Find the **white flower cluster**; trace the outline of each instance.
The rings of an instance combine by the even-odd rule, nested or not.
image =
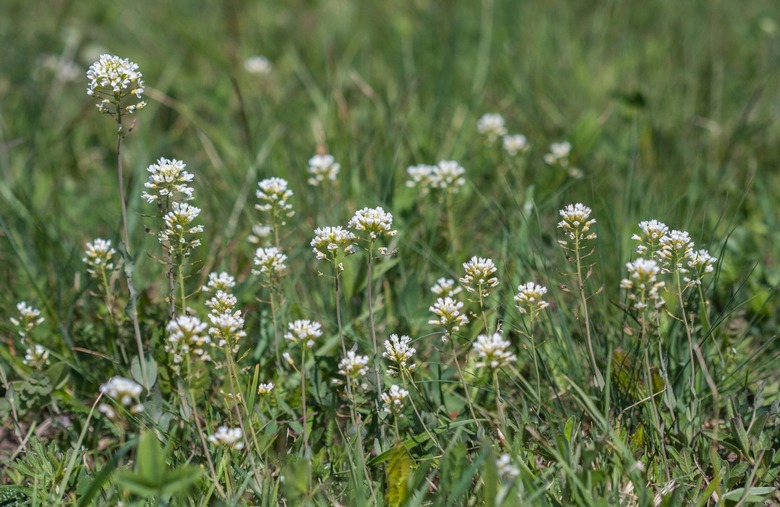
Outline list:
[[[257,391],[259,395],[263,396],[271,393],[275,387],[275,383],[271,382],[268,383],[260,383],[259,382]]]
[[[49,351],[44,347],[38,344],[34,344],[27,348],[25,356],[23,360],[23,364],[38,369],[42,368],[49,364]]]
[[[495,333],[491,335],[479,335],[473,345],[473,350],[477,355],[477,361],[475,365],[478,368],[483,368],[496,369],[509,364],[517,360],[516,356],[508,350],[511,344],[502,338],[500,334]]]
[[[274,177],[258,181],[259,188],[256,192],[256,196],[261,202],[255,206],[257,210],[271,214],[273,221],[280,220],[281,225],[285,224],[284,217],[293,217],[295,213],[292,206],[288,201],[294,194],[288,187],[288,182],[281,178]]]
[[[529,281],[528,283],[518,286],[518,292],[514,298],[518,311],[522,314],[530,314],[532,317],[550,305],[543,299],[547,292],[547,288]]]
[[[144,410],[144,406],[140,402],[140,395],[143,389],[141,385],[129,379],[120,376],[116,376],[111,378],[108,382],[100,386],[100,392],[109,397],[115,400],[123,406],[129,408],[131,413],[138,413]],[[108,417],[112,419],[115,417],[115,413],[109,405],[102,404],[97,408]]]
[[[572,147],[570,143],[566,141],[562,142],[555,142],[550,145],[549,151],[550,152],[544,155],[544,161],[551,166],[566,169],[569,175],[574,178],[581,178],[585,175],[582,170],[571,165],[570,157]]]
[[[168,323],[166,330],[168,335],[164,347],[166,352],[171,354],[172,368],[176,374],[180,374],[180,365],[189,357],[194,357],[203,361],[212,361],[208,349],[212,343],[207,333],[207,325],[195,316],[179,315]]]
[[[153,193],[143,192],[142,197],[150,204],[160,200],[168,201],[173,198],[176,192],[180,193],[184,200],[192,200],[194,191],[192,187],[187,184],[194,180],[194,175],[185,170],[186,165],[181,160],[161,158],[157,162],[148,166],[147,170],[150,174],[148,181],[143,185]]]
[[[458,192],[459,188],[464,185],[466,181],[464,177],[465,170],[458,162],[444,160],[435,165],[421,165],[411,166],[407,169],[410,179],[406,183],[406,187],[419,187],[423,194],[427,194],[430,190],[435,189],[442,190],[446,192],[454,194]]]
[[[404,335],[399,338],[397,334],[390,334],[390,340],[384,341],[385,352],[381,355],[392,363],[389,372],[391,375],[396,373],[411,372],[416,369],[416,364],[410,364],[410,360],[417,350],[409,345],[413,342],[410,337]]]
[[[107,54],[103,54],[91,65],[86,74],[88,81],[87,95],[96,97],[99,101],[97,106],[100,111],[114,117],[125,114],[131,114],[146,106],[146,102],[140,100],[144,91],[144,84],[141,78],[142,74],[138,70],[138,65],[128,60]],[[132,103],[122,106],[121,102],[131,96],[136,100]]]
[[[706,249],[695,250],[695,245],[688,232],[679,230],[671,230],[663,223],[654,219],[649,221],[643,221],[638,224],[642,234],[633,234],[632,239],[640,242],[635,251],[639,254],[651,258],[655,257],[662,273],[671,273],[678,272],[685,275],[684,281],[693,285],[698,285],[705,274],[713,272],[717,259],[711,255]]]
[[[504,118],[500,114],[492,113],[488,113],[480,117],[477,123],[477,131],[486,138],[486,144],[491,145],[495,143],[498,139],[507,134],[507,131]]]
[[[114,269],[114,265],[112,261],[116,250],[112,248],[112,242],[109,240],[98,238],[91,242],[86,243],[85,257],[81,260],[87,265],[87,271],[94,279],[102,280],[103,276]]]
[[[244,60],[243,64],[244,68],[248,73],[260,76],[264,76],[270,74],[273,68],[272,64],[267,57],[260,55],[254,55]]]
[[[576,244],[582,241],[595,239],[597,235],[589,229],[597,220],[589,218],[592,211],[590,208],[580,203],[566,205],[564,209],[558,211],[562,219],[557,225],[558,228],[563,229],[568,238]],[[560,240],[559,243],[564,246],[568,244],[565,240]]]
[[[462,292],[462,288],[456,285],[456,281],[452,279],[441,277],[436,282],[431,288],[431,292],[440,297],[451,297],[456,295]]]
[[[381,236],[390,237],[397,235],[397,231],[392,229],[393,218],[392,214],[385,212],[382,207],[370,208],[367,207],[357,211],[348,223],[348,227],[367,234],[372,242]]]
[[[294,344],[301,344],[303,347],[310,348],[314,347],[316,339],[322,336],[322,325],[318,322],[307,320],[296,320],[288,325],[288,332],[285,333],[284,338]]]
[[[525,135],[520,134],[513,135],[505,135],[503,138],[503,148],[510,157],[514,157],[519,154],[522,155],[529,151],[530,146]]]
[[[627,289],[627,295],[628,299],[634,302],[633,308],[641,312],[651,306],[655,309],[657,309],[664,305],[665,301],[659,292],[665,285],[664,281],[658,281],[658,275],[661,270],[656,261],[652,259],[637,258],[632,262],[627,263],[626,266],[629,276],[620,282],[621,288]]]
[[[520,473],[519,469],[513,462],[512,457],[508,454],[504,453],[497,458],[496,462],[497,470],[499,475],[506,480],[512,480],[517,477]]]
[[[315,186],[319,186],[326,182],[332,182],[336,181],[340,168],[340,164],[336,163],[332,155],[326,154],[324,155],[316,155],[309,159],[308,164],[308,172],[311,176],[308,180],[309,185]]]
[[[253,269],[252,273],[258,275],[264,275],[270,280],[274,280],[286,274],[287,268],[286,264],[287,256],[281,252],[277,247],[271,247],[267,248],[257,248],[254,259],[254,265],[259,267],[257,269]]]
[[[466,325],[469,321],[468,317],[460,311],[465,304],[448,296],[443,298],[439,297],[433,306],[429,307],[429,311],[433,313],[436,317],[427,322],[431,325],[441,325],[444,329],[444,334],[442,338],[445,341],[450,338],[452,334],[460,331],[461,327]]]
[[[193,249],[201,245],[201,241],[193,236],[203,232],[203,226],[199,225],[195,226],[191,226],[192,222],[199,216],[201,209],[186,203],[177,202],[173,202],[171,211],[166,214],[163,218],[165,228],[159,233],[158,237],[161,243],[166,246],[170,254],[180,259],[189,256]]]
[[[19,317],[12,317],[8,320],[17,328],[19,334],[23,340],[27,338],[30,333],[46,319],[40,316],[40,310],[28,305],[24,300],[16,304],[17,311],[19,312]]]
[[[499,281],[497,277],[493,276],[497,269],[492,259],[474,256],[467,262],[462,264],[466,275],[458,280],[462,283],[466,290],[473,293],[479,292],[483,298],[488,296],[490,287],[494,288],[499,285]]]
[[[403,409],[405,399],[409,396],[409,391],[397,385],[392,385],[388,390],[388,391],[381,394],[381,399],[383,403],[383,410],[387,413],[392,413],[396,415],[400,414]]]
[[[226,272],[213,272],[208,275],[207,285],[201,289],[204,292],[226,291],[225,292],[232,290],[236,285],[235,278]]]
[[[311,241],[310,245],[318,261],[329,258],[335,262],[338,254],[350,255],[358,251],[354,244],[357,240],[357,236],[353,233],[344,229],[340,226],[332,227],[328,226],[315,229],[315,236]]]
[[[242,429],[238,427],[234,428],[229,428],[226,426],[219,426],[215,433],[207,437],[212,444],[224,446],[236,450],[240,450],[244,448],[243,435]]]
[[[350,384],[356,380],[364,376],[368,373],[368,367],[367,367],[369,360],[368,356],[362,355],[357,355],[354,350],[349,350],[346,355],[339,363],[339,374],[345,377],[346,381]]]
[[[273,234],[273,227],[264,224],[258,223],[252,226],[252,230],[251,234],[247,238],[250,243],[257,245],[261,244],[268,238]]]

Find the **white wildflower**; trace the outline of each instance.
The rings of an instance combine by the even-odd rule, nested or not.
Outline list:
[[[259,189],[255,193],[260,202],[256,207],[259,211],[270,212],[274,220],[282,219],[281,224],[285,224],[283,217],[292,217],[294,213],[292,205],[287,201],[295,194],[288,187],[288,182],[281,178],[274,177],[262,180],[258,184]]]
[[[669,229],[665,224],[654,219],[647,221],[643,221],[638,224],[641,231],[641,235],[633,234],[632,239],[640,242],[635,251],[638,255],[645,255],[650,258],[657,252],[660,247],[660,240],[668,233]]]
[[[287,267],[285,263],[287,259],[286,255],[281,253],[279,249],[275,247],[257,248],[253,264],[259,268],[252,270],[252,273],[258,275],[262,274],[272,279],[282,276],[286,273]]]
[[[234,288],[236,284],[235,279],[233,276],[226,272],[213,272],[208,275],[207,285],[201,289],[204,292],[214,292],[223,291],[227,292]]]
[[[125,407],[130,407],[131,413],[137,413],[143,410],[143,405],[139,403],[139,398],[143,388],[141,385],[129,379],[120,376],[116,376],[111,378],[108,382],[100,386],[100,392],[109,397],[115,400]]]
[[[486,137],[486,143],[491,146],[498,139],[505,135],[507,131],[504,118],[500,114],[490,113],[480,117],[477,123],[477,129],[479,133]]]
[[[589,219],[592,210],[586,206],[580,203],[573,204],[575,205],[570,204],[558,212],[563,219],[558,223],[557,227],[563,229],[568,238],[576,243],[581,241],[594,239],[598,236],[590,230],[591,226],[596,223],[596,219]],[[566,244],[566,241],[561,241],[562,246]]]
[[[259,395],[263,396],[271,393],[275,387],[275,384],[271,382],[267,383],[262,383],[258,384],[258,387],[257,391]]]
[[[327,181],[332,182],[336,181],[340,168],[340,164],[336,163],[332,155],[326,154],[324,155],[316,155],[309,159],[308,164],[308,173],[312,176],[308,179],[308,183],[313,186],[318,186]]]
[[[518,292],[514,298],[518,311],[522,314],[529,314],[533,317],[538,312],[548,307],[550,305],[543,299],[547,292],[547,288],[533,282],[529,282],[518,286]]]
[[[116,251],[112,246],[112,241],[98,238],[91,242],[86,243],[85,257],[81,260],[87,265],[87,270],[93,278],[101,280],[104,275],[114,269],[113,257]]]
[[[519,154],[522,155],[526,153],[530,148],[526,136],[520,134],[515,135],[505,135],[503,138],[503,147],[504,149],[510,157],[514,157]]]
[[[499,285],[499,281],[497,277],[493,276],[497,269],[492,259],[474,256],[467,262],[462,264],[466,275],[458,280],[462,283],[466,290],[473,293],[478,292],[484,297],[489,296],[489,291],[488,287],[495,287]]]
[[[113,116],[120,114],[130,114],[145,107],[146,102],[140,100],[144,91],[144,84],[141,78],[142,74],[138,70],[138,65],[128,60],[107,54],[103,54],[91,65],[86,74],[89,81],[87,95],[96,97],[99,101],[97,105],[100,111]],[[117,108],[121,108],[121,101],[132,96],[136,101],[117,111]]]
[[[443,297],[451,297],[456,295],[462,292],[462,288],[456,285],[456,281],[452,279],[441,277],[437,281],[432,287],[431,292],[438,296]]]
[[[285,333],[284,338],[294,344],[302,344],[304,347],[311,348],[315,345],[315,339],[316,339],[322,336],[321,323],[309,320],[296,320],[288,325],[288,332]]]
[[[357,236],[353,233],[339,226],[333,227],[328,226],[315,229],[315,237],[311,240],[310,245],[317,259],[322,260],[329,258],[335,262],[336,257],[340,254],[349,255],[355,253],[357,249],[354,244],[357,240]]]
[[[26,365],[39,369],[49,364],[49,351],[44,347],[38,344],[35,344],[27,349],[23,362]]]
[[[365,208],[358,210],[348,223],[349,227],[368,234],[372,241],[382,236],[391,237],[396,235],[397,231],[392,229],[393,216],[380,207],[374,208]]]
[[[260,76],[264,76],[270,74],[273,67],[270,61],[265,56],[259,55],[255,55],[245,59],[243,64],[244,68],[248,73]]]
[[[187,184],[194,180],[194,175],[185,170],[186,165],[181,160],[161,158],[155,163],[150,165],[147,170],[150,174],[149,178],[144,186],[154,193],[143,192],[142,198],[146,199],[148,203],[153,203],[161,199],[165,201],[170,200],[178,192],[184,200],[189,200],[193,199],[193,188]]]
[[[16,306],[19,316],[9,318],[10,322],[16,327],[21,338],[24,339],[38,326],[43,323],[45,319],[40,316],[41,311],[29,305],[24,301],[20,301]]]
[[[468,317],[460,312],[465,304],[450,297],[440,298],[429,309],[436,317],[427,322],[432,325],[439,325],[443,327],[445,331],[443,338],[445,340],[458,331],[469,322]]]
[[[384,341],[385,352],[381,355],[393,364],[391,367],[391,374],[396,372],[413,372],[416,368],[416,364],[410,364],[410,360],[416,351],[416,349],[410,346],[412,341],[410,337],[404,335],[399,338],[397,334],[390,334],[390,340]]]
[[[236,450],[241,450],[244,446],[242,429],[238,427],[234,428],[229,428],[226,426],[219,426],[214,434],[208,436],[208,441],[215,445],[221,445]]]
[[[383,408],[386,413],[400,414],[402,412],[405,399],[409,396],[409,391],[397,385],[392,385],[387,391],[381,394],[381,398],[383,403]]]
[[[478,368],[484,368],[495,369],[509,364],[517,360],[516,356],[508,350],[511,344],[502,338],[500,334],[495,333],[491,335],[479,335],[473,345],[472,349],[477,355],[477,362],[475,366]]]

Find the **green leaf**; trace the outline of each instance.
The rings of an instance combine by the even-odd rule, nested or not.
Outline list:
[[[753,487],[751,488],[738,488],[728,492],[723,495],[723,500],[738,501],[745,495],[743,500],[744,502],[755,503],[763,502],[769,494],[773,493],[778,488],[772,487]]]
[[[131,374],[134,380],[145,387],[146,385],[149,389],[156,384],[158,373],[158,368],[157,364],[152,357],[148,356],[145,358],[146,374],[145,380],[142,373],[138,356],[132,358],[131,369]]]
[[[399,507],[402,503],[407,494],[408,480],[413,462],[409,453],[402,443],[398,441],[392,449],[388,464],[385,471],[385,482],[386,486],[385,495],[385,502],[390,507]]]
[[[163,449],[154,433],[148,431],[143,433],[139,442],[136,469],[137,475],[150,481],[160,481],[167,470],[167,466]]]

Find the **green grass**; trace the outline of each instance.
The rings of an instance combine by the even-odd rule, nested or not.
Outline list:
[[[29,2],[6,0],[0,8],[0,171],[0,495],[37,504],[240,504],[335,505],[732,505],[780,503],[780,392],[778,329],[780,150],[780,6],[760,1],[573,2],[529,0],[371,2],[325,1],[255,2]],[[148,166],[161,157],[182,159],[193,174],[203,243],[184,264],[186,303],[204,322],[208,313],[202,288],[210,272],[225,271],[236,277],[235,296],[246,320],[234,369],[223,350],[211,353],[222,368],[194,363],[177,375],[165,350],[168,286],[155,207],[141,200]],[[113,405],[120,415],[113,422],[95,409],[100,387],[113,375],[142,379],[131,318],[122,312],[129,295],[123,273],[114,272],[110,306],[83,263],[85,242],[101,237],[121,243],[122,223],[116,177],[116,124],[96,110],[83,73],[104,52],[138,62],[149,102],[124,140],[125,184],[140,326],[149,369],[138,415]],[[345,258],[338,299],[346,345],[371,356],[373,327],[380,347],[390,334],[410,335],[417,350],[410,399],[397,425],[376,410],[377,393],[370,389],[350,402],[345,388],[333,385],[342,355],[332,270],[310,252],[315,226],[346,225],[357,209],[380,206],[393,214],[397,236],[377,243],[395,252],[374,261],[370,281],[365,252]],[[654,218],[683,231],[718,259],[716,269],[679,302],[669,276],[658,328],[643,329],[618,286],[634,253],[639,221]],[[476,366],[471,344],[485,331],[478,303],[466,304],[471,323],[454,336],[458,368],[428,309],[436,299],[429,289],[439,277],[458,279],[472,255],[494,259],[500,284],[486,301],[488,327],[510,341],[517,358],[494,377]],[[264,216],[255,209],[257,181],[274,175],[288,180],[296,213],[280,231],[289,272],[271,289],[252,270],[256,246],[246,239]],[[596,233],[583,275],[596,367],[591,363],[576,271],[559,245],[558,210],[577,201],[592,207]],[[306,421],[299,372],[276,359],[273,340],[296,318],[320,321],[324,332],[306,358]],[[447,208],[445,200],[406,187],[407,166],[457,160],[466,170],[466,181]],[[532,149],[521,163],[485,142],[475,126],[483,113],[502,113],[510,133],[526,134]],[[36,369],[22,363],[27,347],[10,321],[22,299],[40,310],[45,320],[29,338],[50,350],[50,365]],[[336,188],[327,191],[307,185],[307,161],[316,151],[329,152],[342,165]],[[519,283],[544,284],[550,304],[531,328],[512,302]],[[573,164],[585,172],[578,180],[543,163],[549,144],[570,140]],[[239,426],[253,431],[242,451],[200,442],[220,425]],[[78,65],[76,81],[59,81],[45,65],[47,54]],[[242,61],[255,53],[269,57],[274,70],[263,78],[245,72]],[[508,453],[518,473],[515,478],[498,474],[496,459]],[[277,384],[269,397],[254,394],[263,381]],[[692,368],[688,334],[701,348]],[[236,408],[225,394],[239,391],[246,401]],[[298,361],[301,349],[280,343]],[[383,375],[385,387],[402,379]]]

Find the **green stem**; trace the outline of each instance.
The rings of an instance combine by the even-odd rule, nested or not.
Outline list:
[[[577,273],[579,293],[583,310],[584,323],[588,348],[593,369],[596,376],[596,381],[597,387],[602,391],[604,387],[604,380],[597,363],[593,348],[590,328],[588,307],[584,281],[582,275],[582,267],[581,250],[579,238],[575,240],[575,250]]]

